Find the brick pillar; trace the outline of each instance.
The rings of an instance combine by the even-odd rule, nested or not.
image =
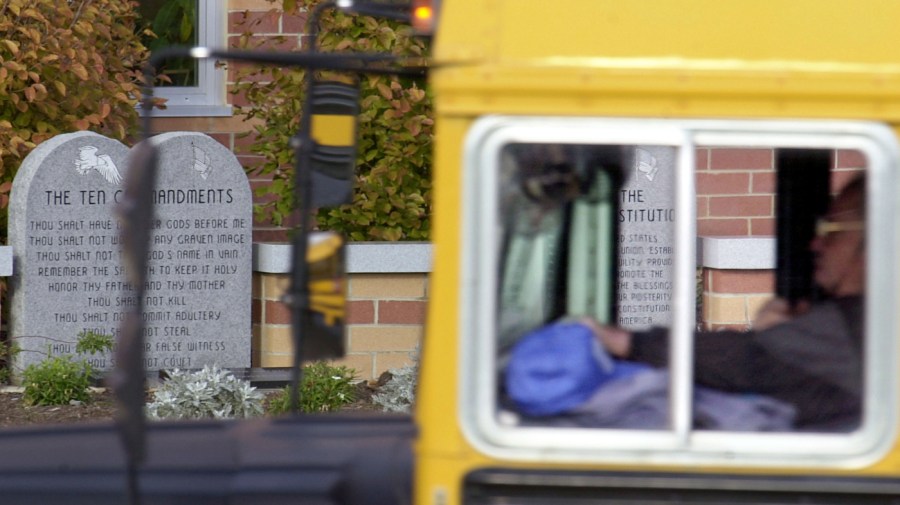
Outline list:
[[[354,274],[349,276],[347,327],[348,344],[347,355],[336,363],[355,369],[359,378],[374,379],[385,371],[412,363],[414,353],[422,337],[427,301],[427,275],[423,273],[391,273],[387,274]],[[270,368],[291,367],[293,352],[291,337],[291,317],[288,309],[280,300],[289,285],[289,274],[258,274],[254,275],[252,366]]]
[[[288,367],[292,365],[293,348],[291,340],[291,318],[290,311],[286,305],[281,302],[281,298],[290,284],[289,274],[254,274],[253,305],[253,321],[252,366],[269,368]]]
[[[774,290],[774,272],[770,270],[751,270],[719,269],[703,267],[703,327],[708,330],[731,329],[745,330],[749,328],[755,315],[762,304],[772,298]]]
[[[362,378],[376,378],[385,371],[412,363],[414,351],[422,338],[427,304],[427,275],[423,273],[387,273],[383,274],[355,274],[350,276],[348,328],[349,342],[348,353],[344,360],[346,365],[355,369]]]
[[[348,244],[348,273],[346,329],[347,355],[336,363],[355,369],[359,379],[376,379],[385,371],[412,363],[414,353],[423,336],[428,294],[428,273],[430,269],[430,245],[414,243],[369,244]],[[252,366],[268,368],[289,367],[292,362],[291,318],[289,310],[280,300],[290,283],[290,246],[283,244],[254,244]]]
[[[704,329],[713,330],[726,328],[743,330],[748,328],[760,306],[772,297],[774,292],[775,241],[774,237],[701,237],[699,247],[701,259],[703,292],[702,303],[701,325]]]

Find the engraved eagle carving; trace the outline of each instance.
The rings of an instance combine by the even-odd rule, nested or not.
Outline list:
[[[637,149],[636,152],[637,157],[636,164],[637,171],[652,182],[659,170],[658,160],[648,151],[641,149]]]
[[[97,154],[98,148],[94,146],[84,146],[79,149],[79,153],[78,157],[75,161],[75,168],[80,175],[87,175],[91,170],[95,170],[101,174],[109,183],[118,185],[122,180],[118,169],[110,156],[106,154]]]
[[[202,179],[206,180],[212,171],[212,167],[209,155],[202,149],[192,143],[193,157],[193,169],[199,173]]]

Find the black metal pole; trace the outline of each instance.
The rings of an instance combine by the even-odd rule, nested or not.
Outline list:
[[[794,304],[800,300],[816,298],[817,294],[813,279],[813,255],[809,248],[813,238],[816,219],[826,213],[829,202],[829,193],[831,153],[828,149],[776,149],[775,160],[777,186],[776,203],[777,227],[776,294]]]
[[[285,53],[266,51],[221,50],[201,47],[169,47],[153,54],[148,65],[148,88],[153,79],[152,69],[168,58],[189,57],[197,59],[214,58],[289,66],[301,66],[305,68],[304,83],[306,93],[298,131],[290,142],[295,151],[295,195],[300,213],[300,231],[294,236],[292,257],[293,265],[290,288],[283,299],[292,311],[292,338],[295,350],[293,358],[291,412],[296,414],[299,409],[299,391],[302,379],[303,337],[308,334],[311,322],[308,280],[308,269],[306,257],[311,220],[311,157],[315,146],[311,134],[311,88],[315,69],[323,69],[371,74],[423,76],[427,71],[427,66],[396,66],[407,59],[390,54],[320,54],[316,52],[319,21],[324,10],[337,7],[333,0],[327,0],[315,5],[307,20],[308,47],[301,53]],[[397,19],[407,19],[406,15],[398,12],[351,6],[350,11],[368,15],[375,15]],[[148,91],[144,104],[145,113],[144,126],[145,137],[150,135],[150,123],[151,95]]]
[[[292,414],[298,414],[302,387],[303,339],[308,333],[311,325],[307,259],[308,241],[311,223],[312,199],[310,166],[314,143],[311,134],[311,91],[314,78],[313,69],[307,68],[304,75],[305,98],[298,131],[291,140],[295,153],[295,192],[300,213],[299,232],[295,234],[293,239],[291,283],[286,301],[292,312],[292,337],[294,349],[292,368],[290,410]],[[316,5],[307,19],[308,53],[316,53],[319,20],[324,10],[334,7],[334,2],[329,0]]]
[[[129,505],[141,505],[140,481],[140,469],[145,459],[146,429],[143,407],[146,388],[144,370],[143,304],[153,211],[152,192],[155,186],[158,159],[154,148],[150,145],[153,95],[152,85],[154,77],[150,66],[144,70],[143,109],[141,144],[131,152],[125,183],[125,196],[116,209],[125,226],[121,235],[128,276],[135,301],[123,322],[117,348],[115,352],[117,364],[108,380],[116,399],[118,407],[116,422],[126,457],[126,486]]]

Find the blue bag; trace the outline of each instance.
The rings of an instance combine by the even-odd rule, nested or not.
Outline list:
[[[564,321],[551,324],[526,334],[512,349],[505,376],[506,392],[521,413],[531,416],[547,416],[562,413],[586,401],[603,383],[628,371],[628,367],[618,367],[598,342],[592,330],[585,324],[575,321]]]

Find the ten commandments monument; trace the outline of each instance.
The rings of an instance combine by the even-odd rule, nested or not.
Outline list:
[[[9,216],[9,234],[14,253],[14,273],[11,292],[11,336],[21,347],[17,365],[21,369],[50,355],[74,354],[78,334],[87,331],[117,336],[124,315],[135,303],[132,287],[125,278],[120,239],[121,229],[114,210],[124,194],[122,184],[128,165],[128,148],[117,141],[89,132],[60,135],[39,145],[22,163],[12,188]],[[153,194],[154,212],[144,307],[145,365],[146,369],[197,368],[213,363],[226,368],[250,367],[251,220],[252,205],[249,184],[239,163],[228,149],[204,134],[182,132],[163,134],[150,139],[159,149],[160,168]],[[94,366],[109,370],[114,364],[110,355],[90,357]]]

